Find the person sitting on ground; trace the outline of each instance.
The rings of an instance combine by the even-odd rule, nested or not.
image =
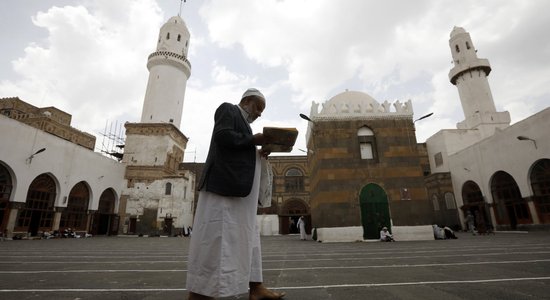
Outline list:
[[[453,230],[450,228],[446,226],[443,228],[445,235],[445,237],[448,239],[457,239],[456,235],[455,235]]]
[[[445,239],[445,236],[444,229],[440,227],[436,224],[434,224],[432,225],[433,229],[434,237],[436,240],[441,239]]]
[[[392,234],[389,232],[387,227],[383,227],[381,231],[380,232],[380,241],[386,242],[390,242],[395,241],[393,238]]]

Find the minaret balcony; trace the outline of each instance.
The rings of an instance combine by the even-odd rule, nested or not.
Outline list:
[[[174,66],[180,69],[186,73],[188,77],[190,76],[191,64],[185,56],[173,52],[167,51],[157,51],[149,55],[148,60],[147,67],[150,71],[150,68],[156,65],[163,64],[169,64]]]
[[[483,71],[487,77],[491,71],[491,67],[488,59],[477,59],[468,63],[460,63],[455,65],[450,71],[448,75],[451,83],[455,85],[458,78],[463,74],[467,72],[477,70],[479,69]]]

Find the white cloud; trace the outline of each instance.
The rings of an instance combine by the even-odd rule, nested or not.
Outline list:
[[[456,87],[449,82],[448,73],[452,67],[448,38],[453,26],[461,26],[470,32],[479,57],[489,59],[493,69],[489,79],[497,110],[509,110],[514,122],[547,107],[550,94],[550,39],[546,33],[550,20],[543,12],[549,9],[550,4],[545,0],[477,1],[426,0],[420,1],[375,1],[353,0],[336,2],[327,0],[278,1],[217,0],[203,2],[191,1],[184,6],[184,19],[191,33],[189,58],[193,68],[187,87],[181,129],[189,138],[189,152],[197,146],[197,161],[205,160],[210,137],[214,110],[222,101],[237,103],[243,91],[252,86],[260,88],[268,98],[268,107],[254,128],[260,130],[263,123],[297,127],[302,130],[299,139],[300,147],[306,147],[301,138],[307,124],[296,116],[301,112],[308,113],[312,101],[323,102],[346,89],[363,91],[379,101],[412,100],[416,118],[433,111],[433,116],[416,124],[419,142],[441,128],[452,128],[464,118]],[[94,133],[103,129],[106,120],[137,121],[140,115],[148,74],[146,67],[147,56],[154,50],[160,25],[176,12],[172,2],[145,0],[95,1],[89,0],[62,7],[52,7],[40,13],[33,12],[33,23],[47,33],[44,39],[30,37],[17,53],[6,53],[16,77],[0,79],[0,97],[17,96],[37,106],[55,106],[72,114],[74,127]],[[0,36],[2,43],[12,42],[8,34]],[[14,1],[7,2],[12,5],[21,5]]]
[[[17,87],[23,100],[41,106],[53,105],[73,115],[73,124],[78,128],[95,133],[103,128],[106,120],[114,121],[122,117],[133,117],[134,122],[139,116],[146,84],[147,72],[145,65],[148,54],[155,50],[155,42],[162,19],[160,10],[153,1],[118,1],[116,6],[106,5],[101,1],[90,7],[78,6],[53,7],[46,11],[37,13],[33,20],[35,25],[49,30],[48,39],[42,44],[31,44],[25,48],[25,54],[14,62],[14,69],[23,79],[0,84],[0,91],[4,94],[13,93],[13,86]]]

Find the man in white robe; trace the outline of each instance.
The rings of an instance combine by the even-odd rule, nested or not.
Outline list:
[[[297,224],[298,229],[299,227],[300,235],[300,239],[304,241],[305,241],[307,237],[306,234],[306,226],[305,221],[303,216],[301,216],[298,221]]]
[[[268,142],[262,133],[253,134],[249,124],[258,118],[265,108],[265,97],[257,89],[248,89],[243,95],[239,105],[224,103],[215,111],[215,123],[208,155],[199,185],[199,194],[189,251],[186,287],[189,292],[189,300],[204,299],[232,296],[249,292],[249,300],[270,299],[281,299],[285,294],[272,291],[263,286],[260,239],[256,221],[260,176],[260,155],[266,156],[270,153],[259,153],[255,146]]]

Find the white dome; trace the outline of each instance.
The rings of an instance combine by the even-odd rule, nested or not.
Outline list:
[[[363,92],[355,91],[345,91],[333,97],[324,104],[320,114],[334,114],[339,112],[360,113],[366,109],[364,108],[373,108],[375,103],[378,104],[376,100],[369,95]]]
[[[373,118],[402,116],[411,117],[413,113],[411,99],[405,102],[395,101],[393,104],[386,100],[382,103],[377,102],[374,98],[364,92],[352,91],[346,91],[333,97],[326,102],[322,104],[322,108],[319,113],[319,103],[313,102],[310,113],[310,117],[318,120],[322,119],[326,120],[333,119],[368,119]],[[391,106],[396,108],[392,111]]]

